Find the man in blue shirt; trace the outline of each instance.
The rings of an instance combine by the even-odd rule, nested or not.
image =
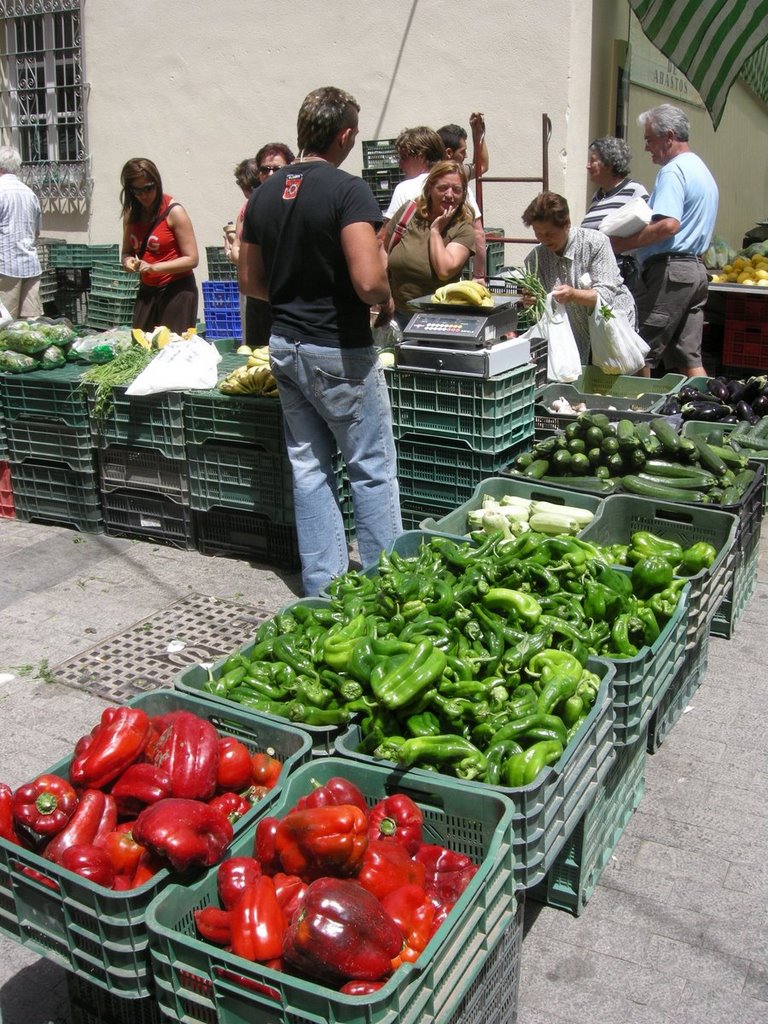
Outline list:
[[[637,248],[641,266],[641,278],[635,294],[638,310],[639,332],[650,347],[643,373],[646,377],[659,364],[690,377],[707,375],[702,364],[701,350],[704,307],[707,301],[708,279],[701,257],[711,243],[718,207],[718,189],[713,177],[701,159],[689,150],[689,120],[682,110],[669,104],[663,104],[640,115],[638,122],[644,129],[645,148],[660,167],[649,203],[653,212],[651,223],[632,236],[614,240],[617,253]]]

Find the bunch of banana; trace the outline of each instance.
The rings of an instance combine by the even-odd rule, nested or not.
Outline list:
[[[263,346],[251,349],[246,365],[248,367],[269,366],[269,346]]]
[[[250,366],[252,356],[248,358],[248,364],[238,367],[219,383],[219,390],[225,394],[242,395],[249,394],[267,397],[277,397],[278,393],[276,382],[267,362]]]
[[[493,297],[486,287],[477,281],[460,281],[439,287],[432,297],[432,301],[441,304],[474,305],[482,307],[494,307]]]

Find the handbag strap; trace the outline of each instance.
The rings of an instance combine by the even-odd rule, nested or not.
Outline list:
[[[412,200],[406,206],[401,217],[394,230],[391,237],[387,252],[391,253],[393,249],[401,240],[411,219],[416,211],[417,207],[416,201]]]
[[[179,202],[171,201],[166,208],[159,213],[149,226],[139,249],[136,255],[140,261],[143,257],[147,248],[151,234],[173,208],[180,205]]]

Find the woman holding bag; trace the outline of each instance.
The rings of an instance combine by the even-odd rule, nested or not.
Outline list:
[[[197,324],[198,291],[193,272],[199,261],[197,244],[190,218],[182,206],[163,191],[161,178],[156,165],[147,158],[134,158],[126,162],[121,173],[121,199],[123,215],[122,266],[127,271],[141,274],[141,283],[134,308],[132,326],[149,332],[162,325],[179,334]]]
[[[637,317],[634,299],[623,282],[608,237],[599,232],[571,225],[568,204],[564,197],[550,191],[540,193],[527,207],[522,217],[523,223],[532,229],[539,243],[525,259],[525,268],[537,276],[556,302],[564,305],[583,365],[590,361],[590,317],[597,306],[607,306],[615,313],[624,312],[631,327],[637,329]]]

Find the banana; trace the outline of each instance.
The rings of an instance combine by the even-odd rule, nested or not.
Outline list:
[[[442,286],[436,290],[432,298],[436,302],[446,304],[464,304],[481,306],[493,306],[493,299],[490,292],[480,282],[472,281],[459,281]]]

